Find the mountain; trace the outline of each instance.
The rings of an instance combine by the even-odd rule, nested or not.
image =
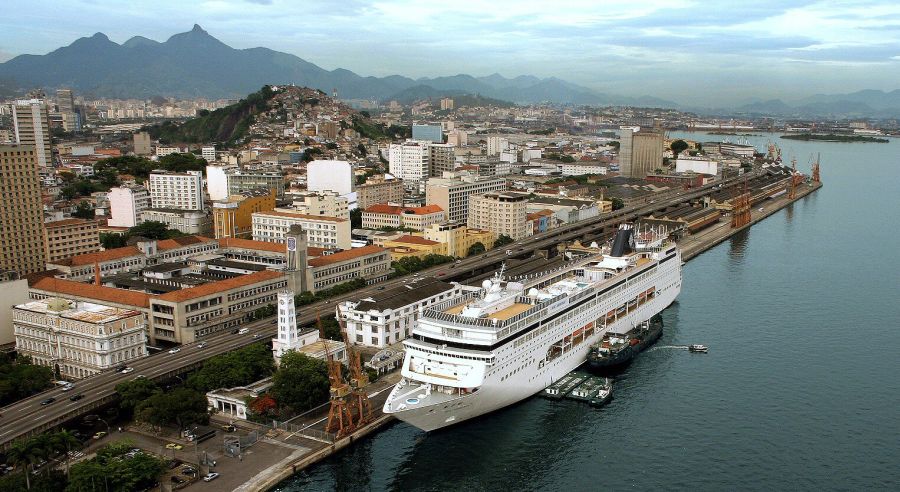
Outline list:
[[[197,24],[191,31],[173,35],[163,43],[137,36],[119,45],[100,32],[43,55],[20,55],[0,65],[0,80],[14,80],[19,88],[47,88],[70,87],[81,93],[99,97],[146,98],[159,95],[183,98],[236,98],[254,91],[267,84],[291,84],[319,89],[330,94],[334,89],[344,99],[371,99],[386,100],[413,88],[425,86],[437,93],[471,94],[518,103],[542,102],[584,104],[646,105],[675,108],[676,103],[654,98],[631,98],[605,94],[552,77],[541,79],[527,74],[510,79],[497,74],[479,77],[463,74],[442,77],[414,79],[398,75],[383,77],[364,77],[345,69],[327,70],[293,55],[264,48],[234,49],[209,34]]]

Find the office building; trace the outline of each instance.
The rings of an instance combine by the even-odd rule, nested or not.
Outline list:
[[[68,132],[80,130],[80,120],[75,105],[73,93],[72,89],[57,89],[56,94],[57,104],[59,113],[62,118],[63,129]]]
[[[443,139],[442,130],[440,125],[420,125],[414,124],[412,127],[412,140],[431,142],[434,143],[443,143]]]
[[[121,186],[119,187],[111,188],[107,196],[109,202],[110,212],[110,217],[107,222],[107,226],[131,228],[142,222],[142,212],[150,207],[150,194],[146,189],[140,186]]]
[[[297,213],[280,211],[252,213],[252,234],[253,240],[259,241],[283,243],[291,225],[299,225],[308,235],[308,246],[326,249],[350,249],[352,245],[351,241],[350,220],[332,217],[314,216]]]
[[[412,288],[401,286],[379,292],[363,299],[342,302],[337,306],[338,313],[346,319],[347,338],[353,344],[381,349],[396,343],[410,336],[421,310],[431,307],[443,301],[460,295],[464,289],[461,285],[448,283],[432,278],[427,278],[411,284]]]
[[[411,189],[418,189],[419,184],[430,176],[430,157],[429,144],[423,141],[409,140],[400,144],[391,144],[389,148],[389,172],[394,176],[403,180],[405,186]]]
[[[126,309],[88,302],[81,302],[55,297],[31,301],[14,307],[13,316],[17,354],[29,356],[35,364],[50,367],[64,379],[82,379],[147,355],[146,343],[147,319],[144,313],[133,309]]]
[[[448,222],[466,222],[468,214],[469,196],[497,191],[503,191],[507,189],[506,179],[498,177],[486,177],[482,178],[465,173],[446,173],[443,178],[431,178],[426,184],[426,203],[436,205],[446,212]]]
[[[169,155],[183,153],[187,151],[187,150],[180,147],[174,146],[157,146],[155,150],[155,155],[158,157],[163,157]]]
[[[149,156],[152,152],[152,142],[148,132],[138,132],[133,134],[133,146],[135,155],[142,156]]]
[[[252,235],[252,214],[256,212],[268,212],[274,210],[276,203],[275,189],[261,189],[233,195],[223,200],[217,200],[213,202],[213,231],[215,239],[228,238],[241,238],[250,239]]]
[[[303,214],[315,216],[324,216],[348,219],[350,218],[348,202],[347,197],[341,195],[336,192],[330,191],[308,191],[289,195],[292,199],[292,209],[286,211],[297,212]]]
[[[456,129],[458,130],[449,130],[447,137],[447,144],[459,147],[468,145],[468,133],[464,130]]]
[[[429,156],[429,176],[438,177],[442,176],[444,172],[452,172],[455,168],[455,159],[454,146],[449,144],[428,144]]]
[[[161,208],[148,208],[141,213],[142,222],[159,222],[165,224],[168,229],[177,230],[185,234],[194,235],[204,235],[209,234],[212,226],[212,218],[203,211],[188,210]]]
[[[381,203],[390,204],[401,204],[404,196],[403,181],[388,174],[377,176],[369,177],[364,184],[356,186],[357,200],[357,208],[364,209],[372,205]]]
[[[99,234],[97,221],[74,218],[44,223],[44,241],[45,261],[49,263],[69,258],[73,256],[95,252],[100,250]]]
[[[364,279],[369,284],[387,279],[391,271],[391,258],[389,253],[386,249],[371,245],[346,250],[332,254],[325,254],[308,260],[307,277],[307,285],[310,291],[317,292],[359,278]]]
[[[395,229],[404,228],[422,232],[428,226],[445,221],[445,213],[438,205],[427,205],[419,207],[406,207],[383,204],[376,204],[364,209],[362,216],[362,227],[366,229],[395,228]]]
[[[152,207],[159,209],[204,210],[203,191],[203,177],[201,171],[189,171],[182,173],[155,170],[149,176],[149,189]]]
[[[14,128],[15,141],[20,144],[33,146],[35,159],[39,167],[52,167],[52,153],[48,106],[43,99],[30,99],[28,100],[17,100],[12,106],[12,120]]]
[[[12,271],[21,276],[45,270],[43,231],[43,208],[35,147],[30,145],[0,145],[0,271]]]
[[[489,230],[499,235],[505,235],[517,240],[527,236],[526,217],[527,213],[526,208],[528,201],[528,195],[523,193],[505,192],[495,192],[479,195],[473,195],[469,197],[469,211],[467,223],[468,227]]]
[[[238,195],[260,189],[273,189],[277,199],[284,199],[284,176],[279,172],[258,172],[242,171],[236,166],[208,165],[206,169],[206,183],[210,200],[224,200],[231,196]]]
[[[487,155],[492,156],[499,156],[501,152],[505,151],[509,149],[509,143],[507,138],[496,136],[488,136],[487,139]]]

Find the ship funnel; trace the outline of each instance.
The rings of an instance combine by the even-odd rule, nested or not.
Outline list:
[[[623,224],[618,230],[613,243],[612,251],[610,256],[615,257],[622,257],[631,252],[634,251],[634,241],[633,230],[630,225]]]

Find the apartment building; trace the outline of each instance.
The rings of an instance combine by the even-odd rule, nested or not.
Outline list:
[[[404,190],[402,180],[389,175],[381,175],[368,178],[364,184],[356,186],[357,200],[357,206],[361,209],[365,209],[374,204],[389,204],[387,203],[401,204],[404,196]]]
[[[230,196],[222,200],[213,201],[213,234],[216,239],[227,238],[244,238],[248,239],[252,237],[252,214],[256,212],[268,212],[274,210],[276,202],[276,194],[275,189],[265,189],[261,188]]]
[[[152,142],[148,132],[137,132],[133,134],[133,146],[135,155],[142,156],[146,156],[152,154]]]
[[[430,176],[430,157],[429,142],[410,140],[403,143],[389,145],[389,170],[391,174],[403,180],[405,186],[411,189],[418,189],[419,184]]]
[[[11,106],[12,110],[12,119],[15,141],[20,144],[32,146],[34,151],[34,159],[39,167],[52,167],[52,154],[49,109],[45,101],[41,99],[16,100]]]
[[[147,319],[143,312],[89,302],[51,297],[18,305],[12,310],[17,354],[29,356],[35,364],[51,367],[64,379],[82,379],[147,355],[146,343]]]
[[[204,210],[203,191],[203,177],[201,171],[188,171],[184,173],[168,172],[158,170],[152,172],[149,177],[149,189],[152,207],[157,209]]]
[[[443,178],[430,178],[425,186],[426,198],[426,203],[436,205],[446,212],[448,222],[465,222],[468,216],[469,204],[469,196],[492,192],[503,191],[507,189],[507,183],[505,178],[497,177],[480,177],[465,173],[445,173]]]
[[[289,195],[292,199],[292,210],[283,210],[297,212],[303,214],[315,216],[326,216],[346,219],[350,218],[348,201],[347,197],[332,191],[308,191]]]
[[[486,247],[491,247],[497,238],[497,234],[488,230],[467,227],[466,223],[462,222],[445,222],[438,224],[433,224],[423,230],[423,237],[428,240],[435,241],[446,245],[446,254],[451,256],[460,257],[466,257],[470,247],[476,243],[480,243]]]
[[[490,230],[498,235],[505,235],[517,240],[527,236],[528,230],[526,218],[527,212],[528,195],[523,193],[505,192],[495,192],[478,195],[469,196],[469,214],[467,223],[469,227]]]
[[[429,157],[429,176],[434,177],[438,177],[442,176],[444,172],[451,172],[455,170],[456,157],[454,145],[448,144],[435,143],[428,145]]]
[[[43,213],[38,165],[34,145],[0,145],[0,214],[0,270],[13,271],[22,276],[44,270],[45,264],[45,256],[43,234]]]
[[[391,259],[389,252],[383,248],[375,246],[366,246],[350,249],[336,253],[323,255],[308,260],[307,279],[307,285],[310,291],[316,292],[358,278],[365,279],[367,283],[372,283],[386,279],[391,271],[390,263]]]
[[[160,222],[166,225],[170,229],[177,230],[188,235],[208,234],[211,229],[212,221],[210,215],[202,211],[159,208],[152,208],[144,210],[141,214],[142,222]]]
[[[142,212],[150,207],[151,203],[150,194],[144,187],[138,186],[122,186],[109,189],[107,197],[109,202],[110,212],[110,217],[107,222],[107,226],[131,228],[142,223]]]
[[[99,231],[97,221],[75,218],[44,223],[44,247],[45,261],[51,263],[75,256],[100,251]]]
[[[297,213],[280,211],[260,212],[252,214],[252,240],[283,243],[291,225],[299,225],[308,233],[309,246],[327,249],[351,249],[351,229],[349,219],[320,216],[315,216]]]
[[[375,204],[365,209],[362,214],[362,227],[367,229],[394,228],[405,228],[420,231],[433,224],[440,223],[445,220],[445,213],[438,205],[427,205],[419,207],[406,207],[381,204]]]

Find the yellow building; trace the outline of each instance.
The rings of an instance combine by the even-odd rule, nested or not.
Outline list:
[[[391,254],[391,260],[396,261],[402,258],[409,257],[424,257],[431,254],[447,255],[447,243],[440,242],[413,235],[405,235],[395,239],[384,241],[384,247],[390,250]]]
[[[232,195],[225,199],[213,202],[214,238],[219,239],[227,237],[248,239],[252,237],[252,214],[256,212],[269,212],[275,209],[277,192],[273,189],[268,190],[258,189],[236,195]]]
[[[464,223],[458,222],[454,223],[433,224],[425,229],[423,234],[425,239],[442,243],[447,245],[445,254],[458,257],[465,257],[470,247],[476,243],[482,243],[486,249],[490,249],[493,245],[497,235],[491,231],[467,227]]]

